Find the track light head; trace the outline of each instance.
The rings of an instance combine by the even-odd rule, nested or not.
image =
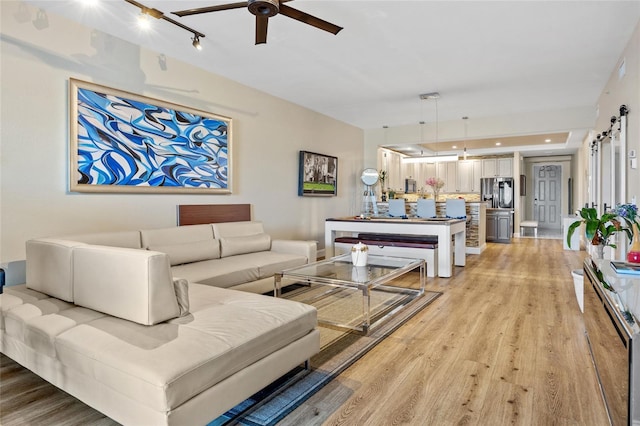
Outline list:
[[[202,50],[202,46],[200,42],[200,39],[198,34],[194,34],[194,36],[192,39],[192,46],[198,50]]]

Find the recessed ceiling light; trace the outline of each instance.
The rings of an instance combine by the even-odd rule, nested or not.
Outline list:
[[[501,144],[501,142],[496,142],[495,144],[496,146],[500,146]]]
[[[453,144],[452,149],[457,149],[457,147],[458,146],[454,145]]]
[[[547,143],[551,142],[551,139],[545,139],[545,143]]]

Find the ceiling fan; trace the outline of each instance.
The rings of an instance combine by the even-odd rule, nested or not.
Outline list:
[[[249,12],[256,16],[256,29],[255,44],[266,44],[267,34],[268,19],[273,16],[279,13],[288,17],[331,33],[335,35],[343,28],[283,4],[292,0],[249,0],[247,1],[185,10],[172,13],[180,17],[211,12],[248,7]]]

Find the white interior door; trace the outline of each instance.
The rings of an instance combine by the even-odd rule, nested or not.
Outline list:
[[[559,165],[535,165],[533,169],[534,173],[534,193],[533,214],[534,220],[538,220],[538,227],[541,228],[559,230],[561,227],[561,216],[562,196],[561,183],[562,167]]]

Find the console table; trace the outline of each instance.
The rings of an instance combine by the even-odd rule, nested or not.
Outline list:
[[[640,423],[640,325],[637,320],[640,316],[640,276],[616,274],[611,267],[609,260],[594,260],[586,258],[584,264],[584,320],[589,346],[606,408],[612,425],[635,425]]]
[[[465,252],[466,238],[466,221],[462,219],[429,219],[411,218],[407,219],[393,218],[362,218],[347,217],[345,218],[330,218],[325,221],[325,257],[330,259],[334,254],[334,242],[339,233],[349,233],[353,235],[362,232],[396,234],[433,235],[438,237],[438,277],[451,277],[453,272],[452,263],[458,266],[465,266],[466,262]],[[452,246],[452,237],[455,242]],[[452,260],[452,252],[455,252]]]

